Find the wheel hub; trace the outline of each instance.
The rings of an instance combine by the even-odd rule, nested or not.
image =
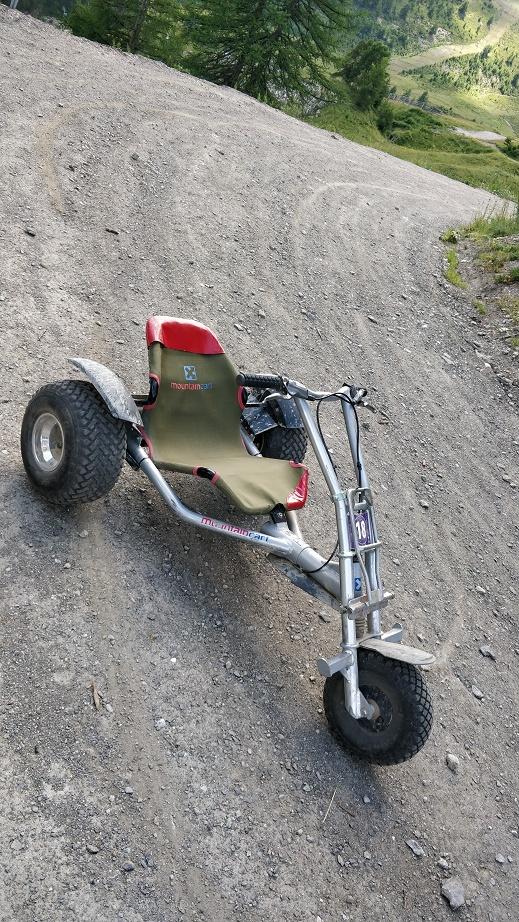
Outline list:
[[[62,426],[58,419],[53,413],[45,412],[38,417],[34,425],[32,436],[32,446],[34,458],[40,469],[47,472],[55,470],[62,461],[64,450],[64,436]]]

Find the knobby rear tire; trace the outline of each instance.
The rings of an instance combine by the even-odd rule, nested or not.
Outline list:
[[[305,430],[301,429],[293,429],[278,426],[265,432],[261,437],[261,443],[258,447],[264,457],[273,458],[289,461],[291,460],[299,463],[303,462],[307,451],[308,439]]]
[[[123,465],[126,451],[126,435],[123,423],[111,415],[101,397],[90,382],[67,380],[45,385],[32,397],[25,411],[21,432],[21,453],[26,472],[34,488],[49,502],[62,506],[91,502],[107,494],[112,488],[117,480]],[[61,432],[59,438],[62,444],[58,446],[59,461],[45,467],[35,448],[35,435],[38,431],[38,419],[57,419]]]

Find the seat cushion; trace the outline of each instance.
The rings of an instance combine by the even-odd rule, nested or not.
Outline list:
[[[157,467],[182,473],[188,473],[207,479],[226,494],[235,505],[248,514],[269,513],[276,505],[282,505],[289,511],[302,508],[306,502],[308,489],[308,470],[302,465],[294,462],[258,457],[245,454],[238,457],[222,457],[224,456],[198,458],[195,464],[178,463],[173,460],[156,460]]]

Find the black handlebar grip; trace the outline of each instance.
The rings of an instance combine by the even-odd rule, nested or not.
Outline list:
[[[285,392],[285,385],[282,377],[278,375],[260,374],[251,374],[241,373],[237,375],[237,384],[240,385],[253,388],[258,390],[271,388],[278,391]]]

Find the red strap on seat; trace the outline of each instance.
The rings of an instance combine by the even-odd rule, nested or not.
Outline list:
[[[161,316],[152,316],[146,322],[146,338],[148,347],[154,342],[158,342],[168,349],[202,355],[210,355],[223,354],[224,350],[215,334],[207,327],[195,321]]]

